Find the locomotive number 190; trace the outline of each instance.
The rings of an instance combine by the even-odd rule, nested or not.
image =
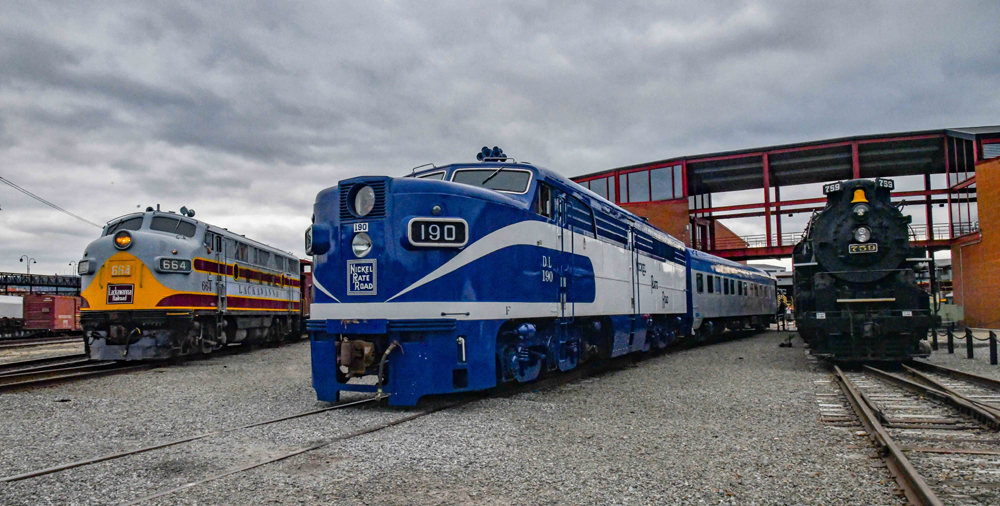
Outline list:
[[[464,220],[456,218],[415,218],[410,221],[407,232],[409,243],[415,246],[460,247],[465,245],[468,240],[467,224]]]

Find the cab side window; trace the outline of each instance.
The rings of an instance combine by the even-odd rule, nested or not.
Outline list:
[[[535,212],[540,215],[551,219],[553,216],[552,189],[547,185],[543,183],[538,183],[536,193]]]

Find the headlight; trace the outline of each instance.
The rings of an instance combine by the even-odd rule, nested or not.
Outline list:
[[[123,250],[128,249],[132,243],[132,239],[130,233],[126,231],[118,231],[114,237],[114,242],[117,249]]]
[[[355,235],[352,241],[352,247],[354,254],[358,257],[364,257],[372,250],[372,242],[370,236],[366,233],[361,232]]]
[[[369,214],[375,205],[375,191],[369,186],[365,185],[358,190],[355,194],[354,203],[354,208],[355,212],[359,217],[363,217]]]
[[[84,275],[89,274],[90,260],[83,260],[78,262],[78,275]]]
[[[869,241],[871,237],[871,231],[866,227],[858,227],[854,232],[854,238],[857,242],[861,243],[865,243]]]
[[[854,215],[858,218],[865,218],[870,211],[870,207],[865,204],[859,204],[854,207],[852,211]]]

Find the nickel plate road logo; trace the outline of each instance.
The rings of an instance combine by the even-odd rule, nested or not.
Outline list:
[[[347,290],[348,295],[377,295],[377,283],[376,279],[377,263],[375,259],[369,260],[353,260],[347,262],[347,281],[348,285]]]

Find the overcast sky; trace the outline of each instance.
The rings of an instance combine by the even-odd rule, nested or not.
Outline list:
[[[482,145],[500,145],[510,156],[544,165],[569,176],[669,157],[860,134],[1000,124],[1000,1],[809,2],[800,0],[748,2],[699,0],[686,2],[497,2],[133,2],[0,2],[0,175],[98,224],[149,205],[195,208],[199,218],[303,256],[302,238],[316,192],[345,178],[363,174],[403,175],[418,164],[470,161]],[[40,204],[0,184],[0,271],[23,271],[20,254],[37,258],[33,273],[66,272],[100,230]]]

